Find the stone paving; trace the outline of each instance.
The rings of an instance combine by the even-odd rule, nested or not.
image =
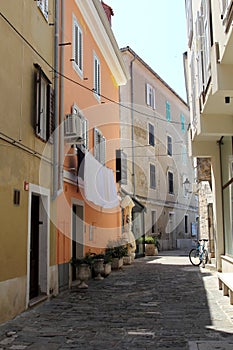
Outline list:
[[[111,349],[124,350],[128,349],[137,350],[163,350],[167,349],[180,350],[186,349],[193,350],[233,350],[233,307],[229,303],[229,297],[222,297],[222,292],[218,290],[216,272],[211,270],[193,267],[189,262],[187,257],[176,251],[163,254],[157,257],[148,257],[135,260],[131,266],[124,266],[122,270],[114,271],[102,281],[90,280],[88,289],[84,291],[79,291],[75,288],[70,291],[63,292],[59,296],[23,313],[14,319],[0,326],[0,350],[59,350],[73,349],[84,350],[106,350]]]

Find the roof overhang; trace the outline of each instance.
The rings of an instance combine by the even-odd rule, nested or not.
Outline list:
[[[79,8],[83,17],[89,28],[93,37],[96,42],[116,81],[117,85],[125,85],[129,77],[129,73],[125,65],[119,48],[106,15],[104,10],[99,0],[91,0],[93,1],[85,0],[75,0],[77,5]]]

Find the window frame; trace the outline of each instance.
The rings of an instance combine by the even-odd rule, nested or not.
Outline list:
[[[95,96],[99,101],[101,97],[101,68],[100,61],[98,57],[94,51],[93,58],[93,91]]]
[[[151,224],[152,224],[151,228],[151,232],[152,234],[156,234],[157,232],[157,214],[156,210],[151,210]]]
[[[156,169],[155,164],[150,163],[149,166],[150,185],[150,189],[151,189],[155,190],[156,188]]]
[[[167,173],[168,189],[168,193],[172,195],[174,195],[174,173],[170,170],[169,169]]]
[[[171,105],[169,101],[166,101],[166,120],[170,122],[171,120]]]
[[[88,121],[83,114],[77,105],[78,104],[73,104],[72,107],[72,114],[74,114],[78,116],[82,121],[82,131],[84,143],[83,141],[82,145],[84,147],[87,151],[89,147],[89,123]]]
[[[190,215],[186,214],[184,216],[184,233],[186,234],[190,233],[187,231],[189,231],[188,228],[189,224],[188,226],[189,222],[189,216]]]
[[[186,132],[185,127],[185,117],[183,113],[180,113],[181,126],[181,130],[184,134]]]
[[[149,122],[148,125],[148,144],[153,147],[155,146],[155,128],[153,124]]]
[[[52,136],[55,129],[54,112],[54,91],[51,82],[38,64],[33,64],[36,69],[35,74],[35,100],[36,98],[35,105],[36,111],[35,130],[36,136],[44,142],[48,142],[53,143],[53,138]]]
[[[48,0],[37,0],[37,5],[42,13],[47,22],[48,22]]]
[[[146,102],[147,106],[151,107],[154,111],[156,109],[155,96],[155,88],[151,85],[148,83],[146,83]]]
[[[83,32],[82,28],[74,14],[73,17],[73,24],[72,33],[73,31],[72,38],[73,42],[72,42],[73,62],[73,66],[74,70],[78,73],[81,78],[83,78]],[[78,39],[77,37],[78,34]]]
[[[98,162],[99,161],[102,165],[105,165],[106,161],[106,139],[103,135],[101,131],[97,128],[95,127],[93,131],[94,133],[94,156]],[[97,140],[98,138],[98,142],[96,142]]]
[[[169,135],[167,135],[167,155],[171,157],[172,157],[173,153],[173,144],[172,140],[173,141],[171,136]]]

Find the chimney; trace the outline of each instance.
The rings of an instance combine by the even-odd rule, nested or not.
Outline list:
[[[101,0],[101,3],[105,12],[107,17],[110,24],[111,27],[111,18],[114,14],[114,13],[111,7],[106,4]]]

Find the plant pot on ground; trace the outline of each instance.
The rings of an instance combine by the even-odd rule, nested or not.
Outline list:
[[[153,256],[158,255],[158,246],[157,248],[158,242],[155,237],[151,236],[147,236],[149,235],[145,236],[145,255],[148,256]]]
[[[88,284],[87,283],[88,279],[90,279],[91,275],[91,270],[93,262],[93,258],[88,254],[85,255],[87,256],[80,258],[73,258],[70,260],[70,264],[73,266],[75,266],[77,273],[77,278],[80,282],[77,287],[79,289],[84,289],[88,288]]]
[[[111,243],[106,249],[106,255],[111,257],[112,261],[112,269],[119,269],[123,264],[123,257],[128,255],[128,252],[127,245],[123,244],[122,243],[121,241],[117,241],[115,242],[111,242]]]

